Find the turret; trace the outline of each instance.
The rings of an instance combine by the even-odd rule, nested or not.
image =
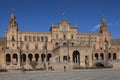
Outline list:
[[[110,44],[108,45],[110,48],[111,43],[110,45],[111,40],[110,42],[111,38],[111,34],[108,29],[108,26],[107,26],[105,18],[103,17],[101,22],[100,29],[100,36],[101,34],[100,39],[101,47],[104,48],[105,49],[105,41],[106,41]],[[104,47],[103,47],[103,46],[104,46]]]
[[[108,30],[108,26],[107,26],[105,18],[103,17],[101,22],[100,29],[100,33],[109,32]]]
[[[9,25],[8,26],[8,30],[6,32],[7,44],[7,48],[12,49],[17,49],[18,45],[18,24],[16,20],[16,18],[14,14],[14,11],[12,11],[12,13],[10,17]]]
[[[9,29],[14,29],[18,30],[18,24],[16,20],[16,18],[14,14],[14,11],[12,11],[12,12],[9,23]]]

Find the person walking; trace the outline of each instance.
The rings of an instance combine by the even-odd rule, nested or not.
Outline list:
[[[66,66],[64,66],[64,72],[66,72]]]

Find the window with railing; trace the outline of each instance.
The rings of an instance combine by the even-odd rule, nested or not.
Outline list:
[[[41,37],[41,41],[44,41],[44,39],[45,38]]]
[[[29,44],[27,44],[26,47],[27,50],[29,50]]]
[[[24,36],[24,40],[27,41],[27,36]]]
[[[38,45],[35,44],[35,49],[37,50],[38,49]]]
[[[37,41],[40,41],[40,37],[38,35],[37,37]]]
[[[11,41],[15,41],[15,39],[16,38],[12,37]]]

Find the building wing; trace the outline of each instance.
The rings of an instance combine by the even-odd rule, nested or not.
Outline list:
[[[111,39],[113,47],[114,46],[120,46],[120,39]]]

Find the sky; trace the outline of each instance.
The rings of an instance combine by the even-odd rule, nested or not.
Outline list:
[[[99,27],[103,16],[106,20],[106,22],[108,26],[109,31],[112,33],[112,38],[120,38],[120,16],[120,0],[0,0],[0,35],[1,37],[5,35],[4,32],[8,27],[9,22],[12,11],[13,9],[18,23],[18,26],[19,30],[23,31],[32,32],[49,32],[52,24],[58,25],[58,23],[59,21],[64,19],[69,21],[71,24],[72,25],[77,25],[78,27],[78,32],[81,33],[94,33],[99,32]],[[62,16],[62,12],[64,12],[64,16]]]

